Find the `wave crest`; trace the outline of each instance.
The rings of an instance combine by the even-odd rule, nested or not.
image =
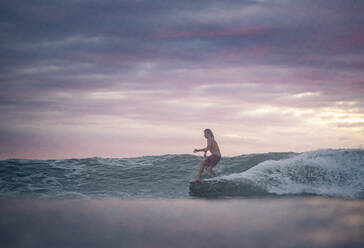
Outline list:
[[[190,184],[190,194],[196,196],[238,196],[267,195],[271,194],[278,195],[300,195],[307,194],[353,198],[364,198],[364,151],[360,149],[331,150],[329,149],[302,153],[287,159],[275,160],[267,160],[243,172],[223,176],[216,178],[206,180],[201,183]]]

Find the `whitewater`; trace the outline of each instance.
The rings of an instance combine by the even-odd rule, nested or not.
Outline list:
[[[0,161],[0,199],[21,198],[72,199],[76,198],[87,199],[115,197],[120,198],[185,198],[208,197],[238,197],[315,195],[329,197],[355,198],[364,199],[364,149],[327,149],[298,153],[287,152],[275,153],[250,154],[231,157],[223,157],[215,169],[219,177],[212,178],[205,172],[200,183],[189,183],[196,175],[203,158],[199,156],[185,154],[181,155],[146,156],[134,158],[105,158],[97,157],[78,159],[34,160],[20,159],[10,159]]]

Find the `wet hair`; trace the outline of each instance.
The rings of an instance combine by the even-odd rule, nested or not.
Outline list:
[[[211,129],[205,129],[204,132],[208,134],[212,137],[214,137],[213,133],[212,133]]]

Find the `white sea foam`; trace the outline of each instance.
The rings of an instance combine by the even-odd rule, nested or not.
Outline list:
[[[321,150],[303,153],[291,158],[276,161],[270,160],[265,161],[250,169],[241,173],[237,173],[221,177],[214,180],[221,180],[237,182],[248,180],[270,193],[281,194],[312,194],[332,196],[337,196],[353,198],[358,197],[363,197],[364,189],[364,150]]]

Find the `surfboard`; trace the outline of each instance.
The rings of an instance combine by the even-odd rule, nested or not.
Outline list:
[[[192,181],[194,180],[189,181],[189,185],[190,184],[200,183],[204,181],[203,179],[200,179],[200,181]]]

